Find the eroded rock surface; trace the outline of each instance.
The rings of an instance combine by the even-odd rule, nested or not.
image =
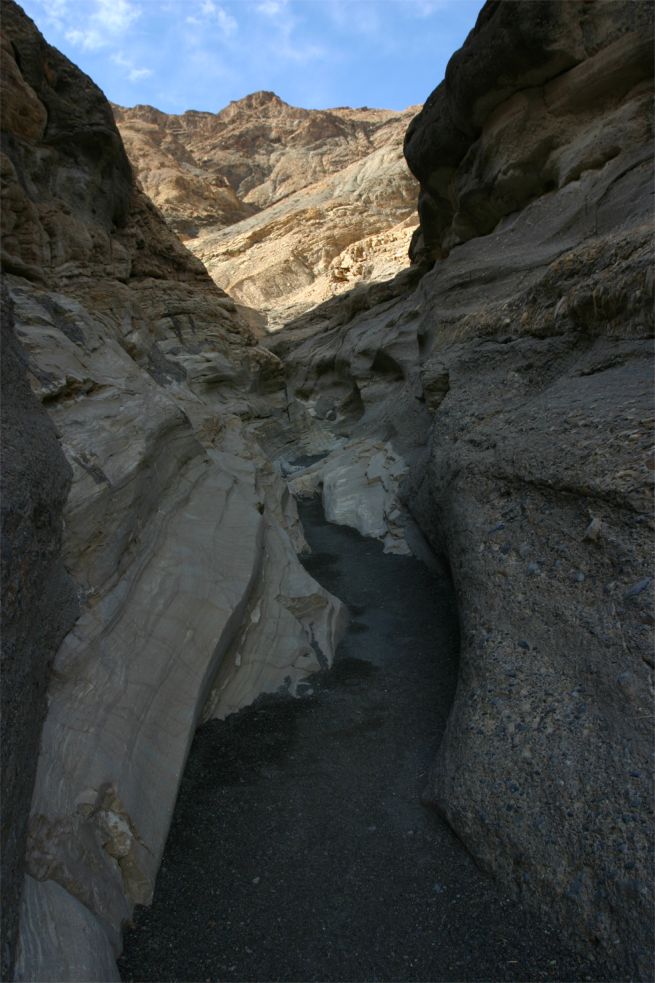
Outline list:
[[[400,482],[407,472],[406,464],[390,444],[365,438],[348,442],[342,449],[335,450],[320,461],[301,469],[292,469],[288,486],[296,497],[311,497],[320,492],[327,521],[357,529],[363,536],[379,539],[384,543],[385,552],[401,554],[411,553],[404,535],[404,517],[400,509],[399,494]]]
[[[2,342],[2,431],[3,463],[1,481],[2,523],[2,772],[3,780],[2,813],[2,881],[3,901],[2,978],[11,978],[22,888],[27,825],[39,747],[41,728],[46,710],[46,693],[50,663],[62,639],[77,615],[77,600],[73,585],[61,562],[62,513],[71,480],[71,471],[58,444],[53,423],[30,390],[26,376],[26,361],[14,337],[14,311],[7,292],[3,287],[1,318]]]
[[[3,262],[7,291],[32,393],[20,378],[2,394],[17,398],[3,418],[10,431],[4,450],[12,456],[5,491],[9,588],[4,597],[7,632],[3,654],[19,675],[7,690],[10,759],[21,742],[26,760],[22,781],[8,807],[13,839],[6,856],[19,869],[47,684],[48,701],[28,828],[27,866],[16,976],[25,980],[116,979],[113,957],[120,949],[120,929],[135,903],[149,900],[188,747],[224,657],[234,648],[249,651],[241,672],[231,670],[229,691],[212,701],[212,713],[244,705],[264,690],[295,689],[311,670],[330,663],[342,624],[341,605],[307,576],[295,556],[302,545],[293,501],[247,431],[252,425],[284,411],[283,371],[279,359],[257,346],[249,326],[256,318],[233,303],[166,226],[157,210],[136,186],[109,105],[94,84],[45,42],[15,3],[3,4]],[[256,602],[267,612],[269,634],[254,645],[249,627]],[[10,339],[3,348],[3,368],[14,369],[18,358]],[[272,554],[283,577],[281,583],[267,576]],[[6,886],[15,912],[19,891],[14,881]],[[25,428],[23,444],[17,443],[15,414]],[[17,758],[3,777],[10,782],[21,763]],[[26,728],[21,700],[34,716]],[[275,642],[274,659],[260,647]],[[60,515],[65,529],[59,554]],[[42,649],[36,658],[36,629]]]
[[[602,170],[605,164],[625,155],[627,145],[644,147],[644,102],[649,96],[648,80],[652,65],[651,6],[645,1],[626,5],[603,0],[584,6],[564,0],[540,0],[526,4],[519,2],[486,4],[466,44],[449,62],[445,81],[432,93],[420,114],[412,121],[405,138],[405,152],[409,165],[422,184],[419,202],[421,230],[413,251],[433,258],[443,256],[456,244],[492,231],[500,220],[525,206],[532,198],[577,182],[583,173]]]
[[[411,466],[404,499],[436,548],[449,557],[458,595],[462,632],[461,673],[454,706],[426,793],[478,858],[527,901],[558,919],[563,932],[622,979],[649,979],[652,973],[653,787],[650,767],[653,651],[652,391],[652,144],[652,4],[600,3],[488,3],[441,85],[409,128],[406,145],[409,162],[421,181],[421,230],[413,254],[424,263],[441,257],[413,291],[406,279],[335,301],[297,320],[269,344],[288,361],[290,393],[309,406],[329,405],[333,430],[343,438],[384,437]]]
[[[122,921],[135,901],[148,900],[189,739],[200,716],[223,716],[263,689],[301,690],[308,671],[330,659],[341,626],[340,606],[293,565],[300,538],[293,503],[255,445],[253,435],[289,461],[291,448],[334,455],[294,479],[333,489],[332,517],[392,535],[399,495],[436,548],[449,558],[459,601],[462,633],[461,674],[446,733],[426,792],[475,855],[530,905],[559,920],[561,932],[620,980],[652,977],[652,625],[652,270],[651,58],[652,5],[638,2],[503,3],[485,5],[477,26],[407,135],[407,157],[421,184],[415,269],[331,299],[284,330],[269,345],[288,365],[255,344],[249,326],[258,320],[216,288],[135,185],[109,109],[98,90],[44,41],[11,1],[5,4],[3,212],[6,279],[33,392],[47,407],[74,478],[64,509],[63,557],[76,585],[82,613],[56,656],[31,820],[19,979],[110,979]],[[397,181],[398,158],[383,141],[369,151],[294,189],[281,163],[275,179],[240,161],[231,186],[243,180],[250,206],[267,209],[233,227],[256,256],[260,220],[282,236],[300,214],[308,230],[342,193],[375,206],[375,184]],[[261,269],[282,277],[284,305],[322,299],[315,281],[356,240],[345,237],[303,277],[285,259],[296,248],[291,234],[282,252],[261,256]],[[239,210],[219,180],[198,221],[220,200]],[[377,512],[362,508],[361,486],[376,499]],[[249,297],[265,304],[265,290],[252,280]],[[271,119],[287,112],[267,96]],[[219,257],[224,232],[209,232]]]
[[[270,327],[277,328],[291,316],[352,287],[354,283],[384,280],[407,265],[406,253],[415,224],[416,185],[401,155],[402,136],[415,109],[401,113],[371,109],[305,110],[290,106],[271,92],[259,92],[232,103],[218,114],[191,111],[178,116],[164,114],[150,107],[113,108],[126,148],[144,189],[220,285],[237,300],[266,313]]]

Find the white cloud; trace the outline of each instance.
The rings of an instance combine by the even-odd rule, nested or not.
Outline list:
[[[122,68],[127,70],[126,78],[131,82],[135,82],[150,77],[153,73],[151,69],[144,67],[137,67],[131,59],[126,57],[120,50],[110,56],[112,62]]]
[[[90,26],[85,29],[73,29],[66,32],[65,37],[70,43],[85,50],[96,50],[107,45],[107,38],[97,29]]]
[[[195,12],[186,16],[185,22],[195,27],[204,27],[216,25],[220,28],[221,32],[225,38],[231,37],[238,29],[238,23],[235,17],[225,10],[222,6],[218,6],[213,0],[201,0],[199,7]]]
[[[275,56],[284,60],[301,64],[322,60],[328,58],[329,52],[323,46],[315,44],[311,42],[296,42],[289,39],[276,45],[272,53]]]
[[[287,7],[287,0],[262,0],[264,1],[256,5],[256,11],[270,17],[273,17],[282,12]]]
[[[238,28],[238,24],[235,18],[224,10],[223,8],[218,8],[216,15],[219,25],[226,36],[229,36],[236,32]]]
[[[105,29],[114,35],[124,33],[131,24],[139,18],[141,12],[135,5],[126,0],[96,0],[97,8],[95,15],[95,19],[100,27]]]
[[[453,6],[453,0],[411,0],[410,5],[416,15],[423,18],[428,17],[435,13],[444,11]]]
[[[68,0],[39,0],[40,5],[44,8],[44,16],[47,23],[60,30],[64,27],[65,21],[69,13],[68,6]]]
[[[137,6],[129,0],[88,0],[82,8],[86,14],[80,25],[66,31],[65,36],[70,43],[86,50],[96,50],[110,45],[125,34],[130,27],[140,16],[141,12]],[[70,22],[72,11],[66,6],[66,0],[55,0],[55,8],[59,10],[60,23],[66,17]],[[79,16],[80,7],[78,5],[75,9]]]
[[[382,26],[381,12],[377,5],[369,2],[361,3],[344,2],[344,0],[323,0],[325,9],[333,23],[337,28],[351,35],[355,33],[367,36],[374,36],[380,33]]]
[[[151,69],[145,68],[134,68],[129,72],[127,77],[129,81],[134,82],[150,77],[153,74]]]
[[[305,64],[325,59],[329,52],[321,41],[315,41],[313,37],[308,37],[304,29],[305,15],[297,17],[289,5],[288,0],[260,0],[255,7],[256,11],[267,18],[267,22],[261,24],[257,52],[258,59],[277,64]],[[322,4],[328,0],[320,0]]]

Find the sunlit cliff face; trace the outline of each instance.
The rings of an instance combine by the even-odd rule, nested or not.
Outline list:
[[[290,317],[360,284],[388,279],[408,265],[407,251],[415,224],[417,186],[402,157],[402,136],[416,107],[401,114],[383,110],[303,110],[288,105],[271,92],[259,92],[231,104],[218,114],[196,112],[173,117],[147,107],[113,109],[130,158],[143,186],[187,245],[206,265],[212,277],[238,301],[265,313],[269,329],[277,329]]]

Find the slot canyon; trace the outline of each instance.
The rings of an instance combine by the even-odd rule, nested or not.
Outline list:
[[[653,690],[655,608],[653,560],[653,4],[648,0],[488,0],[426,103],[405,109],[297,109],[270,91],[255,92],[215,113],[118,106],[46,39],[14,0],[2,0],[2,539],[2,979],[22,981],[650,981],[654,975]]]

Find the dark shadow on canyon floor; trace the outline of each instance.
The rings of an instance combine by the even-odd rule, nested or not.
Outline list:
[[[223,722],[213,721],[198,730],[184,777],[152,908],[138,909],[119,965],[125,981],[310,981],[405,981],[598,980],[598,973],[560,950],[558,937],[501,893],[435,813],[419,804],[426,773],[442,734],[456,681],[457,626],[451,586],[413,558],[383,555],[381,544],[325,522],[317,499],[300,506],[312,553],[305,565],[316,578],[348,604],[352,618],[334,669],[314,677],[304,698],[267,697]]]

